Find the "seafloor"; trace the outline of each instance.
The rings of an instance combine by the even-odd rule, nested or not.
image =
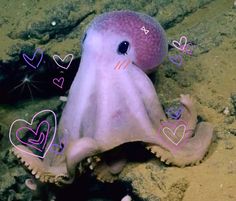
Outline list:
[[[74,200],[119,200],[128,193],[133,200],[164,201],[236,201],[236,195],[236,40],[236,3],[231,0],[162,0],[150,1],[141,0],[121,1],[103,0],[99,1],[59,0],[0,0],[0,157],[0,201],[25,200],[65,200],[64,196],[74,196]],[[114,184],[103,184],[88,175],[69,187],[61,190],[50,185],[44,188],[45,193],[43,197],[34,193],[26,187],[24,181],[31,176],[9,151],[12,146],[9,141],[8,134],[11,123],[18,118],[23,118],[30,120],[33,114],[44,108],[48,108],[60,112],[63,105],[58,96],[66,96],[69,88],[78,66],[81,52],[80,43],[83,31],[89,22],[97,15],[106,11],[128,9],[146,13],[158,19],[165,29],[169,40],[177,40],[183,35],[195,43],[192,56],[184,56],[183,66],[178,68],[166,59],[155,75],[156,79],[156,89],[164,108],[176,102],[181,94],[191,94],[196,100],[200,119],[214,124],[214,140],[207,155],[201,164],[190,167],[181,168],[165,165],[153,156],[148,159],[134,160],[128,164],[119,176],[119,181]],[[63,73],[67,79],[64,90],[58,90],[50,84],[52,77],[61,73],[53,65],[52,58],[53,54],[65,55],[72,52],[76,57],[73,65],[74,69]],[[28,70],[22,59],[22,52],[33,52],[38,46],[45,51],[44,64],[39,72]],[[30,86],[16,88],[26,76],[34,78],[41,83],[34,82],[37,88]],[[53,20],[56,24],[52,24]]]

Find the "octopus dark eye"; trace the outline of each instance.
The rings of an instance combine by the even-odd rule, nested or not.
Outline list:
[[[86,38],[87,34],[87,33],[85,33],[83,38],[82,42],[83,44]]]
[[[118,54],[127,54],[127,51],[129,47],[129,42],[128,41],[124,41],[120,43],[117,50]]]

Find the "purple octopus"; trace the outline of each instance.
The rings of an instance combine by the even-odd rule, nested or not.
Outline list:
[[[197,124],[197,113],[192,98],[188,95],[181,95],[180,101],[184,108],[180,120],[168,119],[163,110],[155,89],[147,74],[155,70],[167,55],[167,41],[164,30],[156,20],[146,15],[130,11],[116,11],[100,15],[91,23],[84,36],[82,44],[83,52],[79,69],[70,89],[69,96],[60,121],[57,138],[63,139],[66,135],[67,143],[63,152],[60,156],[49,152],[43,160],[33,157],[13,148],[15,154],[41,182],[49,182],[59,185],[71,183],[75,177],[81,174],[88,168],[93,169],[98,178],[104,181],[111,181],[121,172],[127,161],[126,153],[119,151],[119,147],[129,142],[143,142],[149,150],[166,163],[182,167],[188,165],[196,164],[202,160],[210,146],[213,134],[213,128],[209,123],[203,122]],[[185,133],[178,145],[172,143],[162,130],[158,132],[163,122],[178,124],[182,121],[186,122]],[[126,68],[114,69],[118,62],[130,61]],[[182,129],[175,133],[176,138],[181,135]],[[18,145],[21,149],[30,151],[26,146]]]

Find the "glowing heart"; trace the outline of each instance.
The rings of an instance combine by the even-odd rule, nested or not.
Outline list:
[[[53,80],[53,84],[62,89],[63,87],[64,82],[64,78],[62,77],[58,78],[60,79],[54,78]]]
[[[68,69],[72,61],[74,56],[72,55],[74,54],[69,54],[65,56],[64,59],[61,59],[60,56],[56,55],[53,55],[53,59],[58,66],[64,69]],[[65,65],[64,62],[70,62],[66,65],[68,66],[63,66]]]
[[[182,140],[184,138],[186,129],[186,125],[185,124],[181,124],[177,126],[174,130],[169,128],[170,127],[166,127],[162,128],[162,131],[165,136],[174,144],[177,146]],[[177,135],[178,133],[178,137]]]
[[[168,56],[168,58],[171,62],[179,67],[183,66],[182,65],[182,61],[183,63],[182,59],[183,60],[181,55],[176,55],[172,56]]]
[[[185,36],[181,36],[180,40],[178,41],[174,40],[172,41],[172,45],[177,49],[181,51],[184,51],[187,44],[187,37]]]
[[[40,64],[43,58],[43,52],[39,47],[34,53],[33,57],[31,58],[30,58],[25,54],[23,54],[23,57],[26,63],[30,65],[32,67],[36,69]],[[41,55],[40,56],[40,57],[38,60],[36,57],[37,54]]]
[[[43,158],[45,157],[47,153],[50,148],[55,137],[56,131],[57,126],[56,115],[52,110],[42,110],[34,115],[30,123],[23,119],[18,119],[13,122],[10,127],[9,134],[9,139],[12,145],[17,149],[32,156]],[[50,125],[48,121],[44,120],[39,123],[35,131],[31,128],[36,118],[42,114],[43,113],[48,113],[48,112],[52,113],[54,117],[54,130],[53,135],[50,140],[50,142],[48,142],[50,130]],[[12,139],[12,128],[18,123],[23,123],[28,125],[29,126],[24,126],[17,129],[14,135],[19,142],[29,147],[38,151],[43,152],[44,150],[43,156],[42,156],[23,150],[14,144]],[[26,136],[22,136],[20,135],[26,133],[26,132],[30,133],[31,138],[27,139],[27,140],[23,138]],[[47,128],[45,133],[43,132],[39,132],[43,125]]]

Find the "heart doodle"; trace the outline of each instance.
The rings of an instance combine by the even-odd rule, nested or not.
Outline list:
[[[179,67],[183,66],[182,65],[183,60],[181,55],[175,55],[173,56],[168,56],[168,58],[171,62]]]
[[[183,123],[184,124],[179,124],[174,130],[166,126],[162,128],[162,131],[165,136],[174,144],[177,146],[183,139],[185,135],[186,127],[187,126]]]
[[[64,59],[61,59],[60,56],[56,55],[53,55],[53,59],[58,66],[64,69],[68,69],[69,68],[74,56],[72,55],[74,54],[69,54],[65,56]],[[63,65],[65,61],[69,61],[68,65],[67,66],[63,66],[62,63]]]
[[[53,80],[53,84],[57,86],[62,89],[63,87],[64,82],[64,78],[62,77],[61,76],[58,80],[58,78],[54,78]]]
[[[23,54],[23,57],[26,63],[32,67],[36,69],[40,64],[43,58],[43,52],[39,47],[34,53],[33,57],[31,58],[25,54]],[[37,54],[40,54],[40,58],[38,60],[36,57]]]
[[[166,110],[166,112],[169,118],[171,118],[177,120],[180,118],[183,111],[183,106],[180,106],[176,111],[174,107],[171,107]]]
[[[30,123],[23,119],[16,119],[11,125],[9,131],[9,139],[12,145],[17,149],[25,153],[35,157],[44,158],[49,150],[54,140],[57,129],[57,125],[56,114],[51,110],[47,109],[39,112],[35,114],[32,118]],[[16,140],[22,144],[26,145],[26,146],[39,151],[42,152],[44,151],[43,156],[37,155],[39,154],[34,154],[30,152],[28,152],[18,147],[13,141],[12,135],[12,131],[14,126],[17,126],[17,123],[20,124],[24,123],[24,125],[26,124],[29,126],[24,126],[17,129],[14,135]],[[54,118],[54,127],[51,127],[48,121],[44,120],[40,122],[35,131],[32,127],[35,120],[38,117],[44,113],[48,113],[48,112],[52,113]],[[54,131],[52,136],[49,142],[49,138],[50,128],[54,128]],[[30,138],[26,140],[22,134],[24,134],[26,133],[30,134]],[[46,128],[47,128],[45,133],[39,130],[46,126]]]
[[[45,120],[41,122],[40,123],[37,127],[36,132],[31,128],[29,127],[23,127],[19,128],[16,132],[16,138],[23,144],[28,146],[41,152],[43,151],[46,145],[50,128],[49,122]],[[19,137],[20,134],[19,133],[23,130],[27,130],[24,132],[31,131],[29,132],[33,133],[34,137],[37,137],[39,133],[38,139],[37,140],[33,139],[28,139],[28,142],[26,142]],[[42,132],[39,134],[40,127],[42,127],[43,123],[44,125],[46,122],[47,128],[46,135]],[[42,145],[38,147],[37,145]]]
[[[178,41],[174,40],[172,41],[172,45],[177,49],[181,51],[184,51],[187,44],[187,37],[185,36],[181,36],[180,40]]]
[[[65,149],[65,145],[66,146],[68,142],[67,137],[64,137],[59,139],[59,144],[53,143],[51,147],[50,152],[54,152],[53,153],[61,155]]]

